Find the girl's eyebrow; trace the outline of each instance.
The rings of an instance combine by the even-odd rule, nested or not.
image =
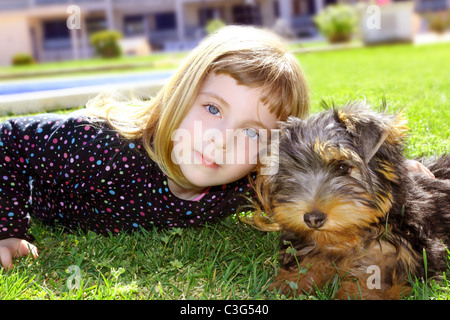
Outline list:
[[[216,99],[224,106],[227,107],[229,107],[229,105],[223,98],[218,95],[214,93],[208,92],[201,92],[198,94],[205,95],[206,95]]]

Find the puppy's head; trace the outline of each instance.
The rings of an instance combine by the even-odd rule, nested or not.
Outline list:
[[[293,232],[302,237],[309,237],[319,243],[326,244],[349,243],[356,241],[362,231],[383,219],[392,206],[392,195],[393,189],[400,179],[399,165],[403,160],[403,143],[407,129],[403,118],[399,115],[390,115],[384,112],[373,112],[365,104],[351,103],[342,108],[333,108],[304,120],[292,118],[282,125],[278,151],[271,154],[271,163],[277,166],[279,170],[271,175],[259,175],[256,181],[256,190],[263,207],[260,211],[255,212],[255,219],[257,227],[271,230],[280,229]]]

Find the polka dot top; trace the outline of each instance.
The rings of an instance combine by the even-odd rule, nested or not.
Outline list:
[[[120,232],[139,228],[196,226],[215,221],[231,214],[246,201],[242,194],[249,194],[250,187],[247,178],[226,185],[210,187],[203,195],[193,200],[178,199],[168,188],[166,176],[148,156],[140,140],[127,140],[102,122],[93,122],[79,114],[64,115],[44,114],[38,116],[10,119],[0,125],[0,239],[14,237],[30,239],[28,232],[30,216],[51,225],[56,222],[71,229],[82,228],[103,234]]]

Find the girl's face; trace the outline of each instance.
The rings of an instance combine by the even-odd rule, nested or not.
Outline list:
[[[205,187],[226,184],[240,179],[255,169],[258,151],[266,148],[268,143],[267,139],[270,135],[270,129],[276,129],[278,120],[275,115],[269,112],[268,107],[260,102],[261,90],[240,85],[230,76],[222,74],[210,74],[205,79],[191,108],[179,127],[172,136],[174,147],[172,151],[172,160],[179,165],[184,176],[196,187]]]

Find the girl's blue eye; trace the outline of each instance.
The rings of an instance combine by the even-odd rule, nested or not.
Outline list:
[[[259,135],[257,130],[253,128],[246,128],[248,129],[243,129],[244,133],[248,138],[252,139],[257,140],[259,139]]]
[[[209,104],[210,105],[206,105],[206,108],[209,113],[216,116],[220,116],[220,112],[219,108],[213,105]]]

